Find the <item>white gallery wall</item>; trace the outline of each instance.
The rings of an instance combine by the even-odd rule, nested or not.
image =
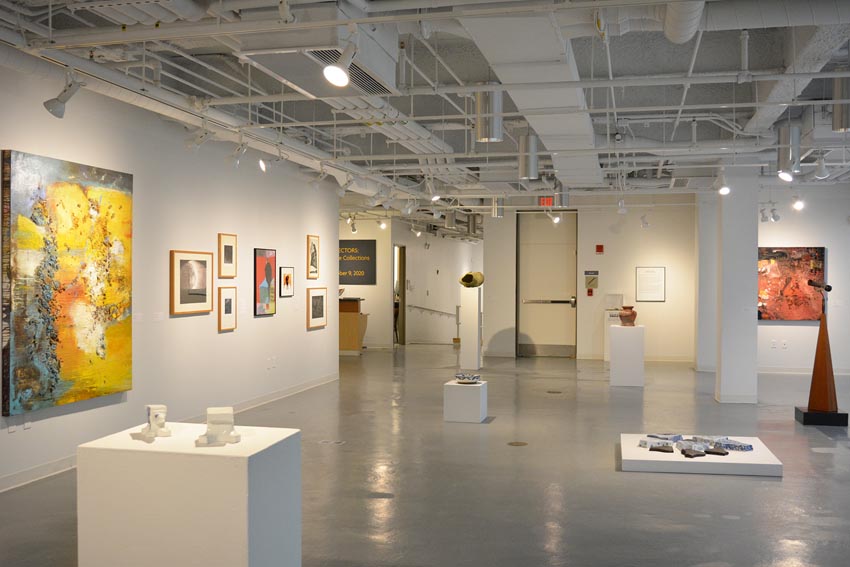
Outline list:
[[[695,208],[691,203],[631,206],[625,215],[617,214],[617,207],[578,209],[578,314],[577,359],[601,359],[604,351],[604,315],[606,294],[622,294],[625,305],[633,305],[638,313],[636,324],[645,326],[645,354],[647,360],[676,361],[694,360],[696,283],[695,232]],[[635,270],[637,266],[666,268],[666,302],[635,302]],[[583,272],[599,270],[599,286],[592,297],[587,297]],[[645,215],[650,227],[642,228],[641,215]],[[604,245],[604,254],[596,254],[597,244]]]
[[[376,285],[361,285],[339,284],[345,291],[343,297],[351,298],[358,297],[366,300],[361,303],[361,311],[369,315],[363,344],[368,348],[392,348],[393,344],[393,255],[391,234],[392,228],[388,222],[386,229],[381,229],[375,220],[360,219],[355,221],[358,234],[352,234],[350,227],[344,220],[339,221],[339,240],[376,240]],[[338,250],[338,243],[335,243],[335,254]],[[335,302],[337,293],[335,290],[333,296]]]
[[[451,344],[457,333],[455,313],[460,301],[461,286],[458,280],[468,271],[482,271],[483,261],[483,245],[434,236],[423,232],[419,238],[410,230],[409,224],[399,221],[393,221],[393,245],[405,246],[406,254],[407,303],[406,318],[406,340],[408,344]],[[484,294],[490,282],[485,273]]]
[[[207,406],[248,404],[338,378],[337,274],[338,198],[330,183],[313,190],[290,164],[263,176],[254,164],[258,155],[250,151],[237,171],[229,158],[234,145],[208,142],[197,151],[186,150],[184,129],[153,114],[83,90],[70,101],[63,121],[46,113],[41,102],[56,95],[62,86],[60,81],[35,79],[0,66],[0,147],[131,173],[134,177],[133,300],[133,388],[130,392],[0,419],[0,489],[70,466],[76,445],[143,422],[145,403],[168,404],[170,421],[201,415]],[[238,289],[238,329],[227,333],[217,332],[217,298],[213,314],[169,317],[169,251],[173,249],[216,252],[218,232],[238,234],[238,277],[234,280],[214,280],[214,286],[235,285]],[[278,265],[295,266],[295,297],[278,299],[276,316],[253,317],[253,247],[276,248]],[[325,329],[306,331],[306,287],[328,287],[328,324]],[[307,234],[320,235],[320,279],[305,280]]]
[[[762,204],[773,199],[781,218],[779,222],[759,223],[759,246],[796,247],[826,247],[826,273],[828,282],[835,287],[830,294],[827,310],[829,331],[834,368],[837,373],[850,374],[850,329],[846,324],[850,311],[850,184],[834,186],[814,187],[768,187],[760,189],[759,200]],[[760,321],[758,325],[758,365],[762,372],[811,373],[818,331],[818,322],[798,322]],[[806,201],[804,210],[798,212],[791,209],[791,196],[797,194]]]

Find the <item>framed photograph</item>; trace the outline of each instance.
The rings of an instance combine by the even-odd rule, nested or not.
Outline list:
[[[276,284],[275,280],[276,264],[276,250],[272,249],[256,248],[254,250],[255,267],[254,274],[254,312],[255,316],[275,315],[276,311]]]
[[[319,279],[319,236],[315,235],[307,235],[307,279]]]
[[[201,252],[177,250],[171,250],[170,255],[170,315],[182,315],[208,313],[213,310],[213,254],[209,252]]]
[[[294,267],[280,267],[278,283],[280,291],[280,297],[282,298],[294,296]]]
[[[636,283],[635,302],[666,302],[666,267],[636,267]]]
[[[237,275],[237,235],[233,234],[218,233],[218,277],[223,279],[226,278],[235,278]]]
[[[307,329],[317,329],[325,327],[327,323],[327,288],[307,288]]]
[[[219,308],[218,313],[218,332],[233,331],[237,328],[237,287],[218,287]]]

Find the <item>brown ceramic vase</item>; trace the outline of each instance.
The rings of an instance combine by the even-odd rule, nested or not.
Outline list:
[[[635,326],[635,321],[637,316],[637,312],[633,308],[633,306],[623,306],[619,313],[619,317],[621,322],[621,326]]]

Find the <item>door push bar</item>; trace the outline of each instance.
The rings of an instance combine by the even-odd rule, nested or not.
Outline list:
[[[577,302],[576,296],[571,296],[570,299],[523,299],[522,302],[524,304],[569,304],[572,308],[576,308]]]

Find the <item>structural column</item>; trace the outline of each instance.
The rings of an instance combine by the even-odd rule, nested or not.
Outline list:
[[[698,259],[696,331],[696,371],[715,372],[717,368],[718,264],[718,195],[714,193],[697,195],[697,217],[696,238],[697,248],[696,255]]]
[[[757,258],[758,236],[758,177],[754,173],[747,175],[726,175],[732,190],[732,194],[718,199],[717,292],[717,366],[715,392],[715,399],[722,403],[757,403]]]

